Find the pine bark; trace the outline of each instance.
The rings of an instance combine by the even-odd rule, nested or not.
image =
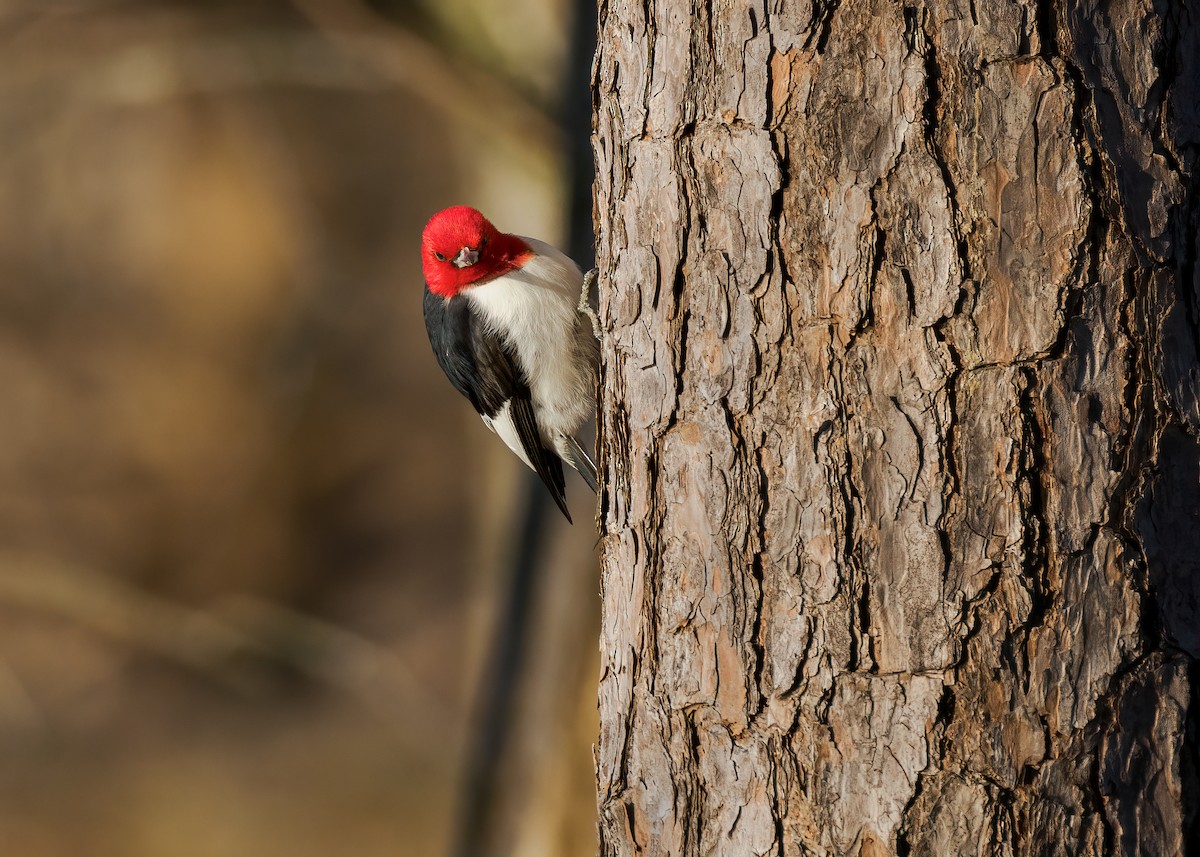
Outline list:
[[[601,402],[603,613],[598,772],[603,855],[1183,855],[1197,840],[1197,658],[1200,654],[1200,324],[1196,158],[1200,136],[1200,18],[1184,4],[1056,2],[708,2],[609,0],[600,4],[600,46],[595,72],[598,261],[605,335]]]

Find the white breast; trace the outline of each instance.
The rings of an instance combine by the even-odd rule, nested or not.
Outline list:
[[[523,268],[464,292],[481,319],[514,348],[519,366],[529,381],[531,396],[543,437],[546,443],[570,463],[562,436],[571,434],[594,413],[594,372],[599,350],[589,323],[577,310],[584,277],[573,261],[554,248],[535,239],[524,238],[536,255]]]

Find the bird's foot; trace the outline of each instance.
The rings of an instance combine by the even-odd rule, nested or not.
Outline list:
[[[578,311],[586,316],[590,321],[595,338],[599,341],[603,339],[601,326],[597,314],[592,308],[590,302],[590,295],[598,279],[598,268],[592,268],[584,277],[582,290],[578,307]]]

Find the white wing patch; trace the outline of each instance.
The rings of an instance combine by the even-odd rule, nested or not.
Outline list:
[[[482,420],[488,428],[498,435],[513,452],[528,466],[532,469],[534,468],[523,447],[514,422],[511,415],[511,402],[506,402],[492,419],[483,415]]]

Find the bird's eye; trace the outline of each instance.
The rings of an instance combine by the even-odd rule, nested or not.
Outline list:
[[[441,262],[445,262],[446,258],[443,254],[435,251],[434,255],[437,260]]]
[[[484,235],[480,242],[480,248],[486,247],[490,236]]]

